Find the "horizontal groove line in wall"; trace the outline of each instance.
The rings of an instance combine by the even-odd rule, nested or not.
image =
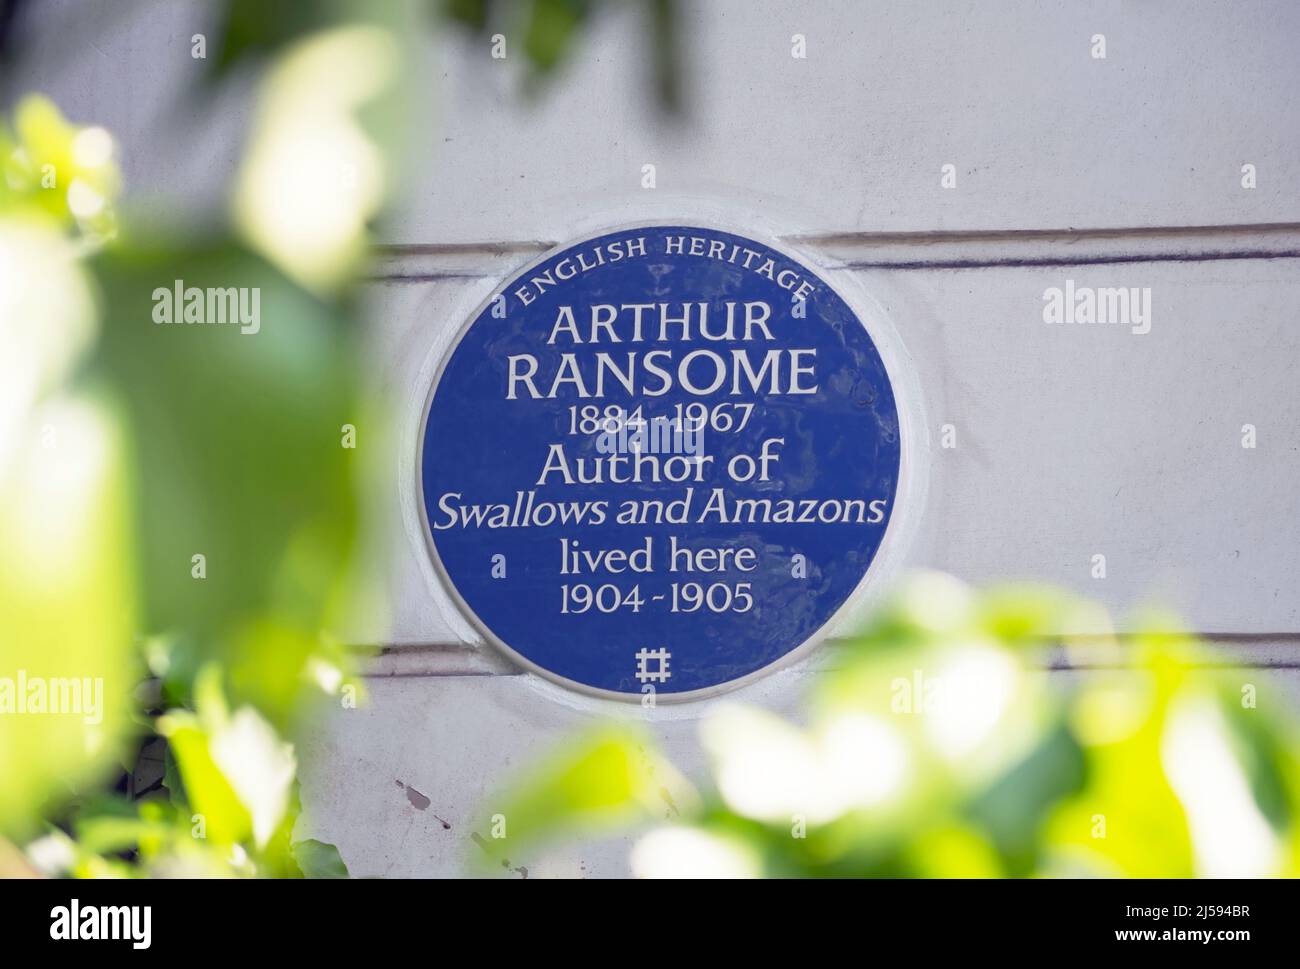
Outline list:
[[[362,675],[375,678],[445,677],[519,675],[523,671],[506,657],[487,646],[449,645],[388,647],[362,661]],[[1201,633],[1196,636],[1213,647],[1208,655],[1197,657],[1193,665],[1199,668],[1250,669],[1300,669],[1300,633]],[[1071,637],[1071,645],[1066,647],[1056,640],[1045,641],[1036,651],[1033,666],[1045,670],[1077,670],[1121,668],[1113,653],[1107,654],[1106,645],[1112,637],[1083,635]],[[821,663],[814,661],[808,672],[823,672],[836,668],[834,649],[844,640],[831,640]],[[1135,638],[1129,634],[1119,634],[1114,638],[1122,644]]]
[[[1182,635],[1210,643],[1275,643],[1284,642],[1300,645],[1300,631],[1281,631],[1249,632],[1201,630],[1187,633],[1166,632],[1138,633],[1123,631],[1112,633],[1063,633],[1045,640],[1054,642],[1067,637],[1074,643],[1100,644],[1113,640],[1125,641],[1135,639],[1142,635],[1156,635],[1167,636]],[[390,655],[420,651],[457,653],[464,652],[480,653],[492,651],[491,646],[449,641],[432,641],[382,644],[352,643],[348,648],[370,652],[375,655]],[[828,640],[828,644],[843,643],[850,640],[836,637]]]
[[[1036,229],[972,230],[926,230],[903,232],[849,232],[790,235],[785,237],[789,242],[828,245],[850,243],[896,244],[981,243],[1012,241],[1053,241],[1072,242],[1082,240],[1157,238],[1194,238],[1220,236],[1300,235],[1300,222],[1250,223],[1223,225],[1155,226]]]
[[[810,252],[827,268],[956,269],[1116,264],[1120,263],[1300,259],[1300,223],[1261,223],[1238,225],[892,232],[843,232],[787,235],[781,240]],[[557,245],[544,240],[438,244],[382,245],[374,248],[377,263],[370,277],[375,281],[414,282],[502,276]]]
[[[1064,256],[1052,256],[1017,258],[910,260],[870,259],[846,261],[835,268],[855,269],[886,268],[900,270],[922,270],[1076,266],[1161,262],[1190,262],[1291,259],[1300,258],[1300,249],[1279,251],[1263,250],[1247,250],[1224,252],[1169,253],[1138,253],[1069,258]]]

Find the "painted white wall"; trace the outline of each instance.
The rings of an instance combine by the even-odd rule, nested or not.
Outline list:
[[[551,88],[523,101],[514,62],[491,61],[484,43],[455,36],[430,47],[429,163],[409,192],[371,292],[375,375],[393,389],[408,455],[394,470],[392,628],[352,630],[353,638],[393,647],[373,665],[368,706],[338,713],[301,752],[309,832],[337,844],[356,875],[453,875],[492,811],[485,800],[513,770],[609,708],[520,673],[479,641],[436,584],[413,505],[414,440],[433,365],[471,309],[547,245],[616,222],[662,217],[719,219],[793,246],[840,286],[878,304],[910,361],[927,446],[914,455],[926,489],[898,565],[941,567],[973,582],[1029,576],[1073,587],[1123,613],[1153,599],[1178,609],[1196,630],[1221,637],[1243,667],[1293,665],[1300,659],[1300,393],[1294,372],[1300,349],[1300,12],[1295,2],[887,3],[741,1],[686,4],[687,117],[672,122],[654,109],[642,61],[643,32],[630,14],[606,17],[577,60]],[[142,3],[113,20],[75,70],[37,52],[27,73],[76,119],[95,119],[120,133],[128,181],[163,200],[173,214],[211,203],[231,174],[247,112],[235,91],[215,125],[171,141],[156,140],[167,86],[188,71],[188,36],[207,22],[202,4]],[[1152,332],[1043,324],[1042,292],[1070,278],[1079,285],[1151,287]],[[616,841],[516,862],[534,874],[623,874],[627,844]],[[822,654],[745,690],[743,699],[795,712],[801,685],[826,660]],[[684,767],[696,770],[695,704],[658,715],[651,726]],[[47,17],[88,16],[81,4],[54,3]],[[942,424],[955,425],[958,448],[937,447]],[[1240,448],[1242,424],[1257,425],[1258,448]],[[656,164],[658,189],[641,189],[642,165]],[[1107,555],[1107,579],[1090,577],[1091,555]],[[806,35],[808,59],[789,56],[793,33]],[[1091,36],[1106,34],[1107,59],[1090,58]],[[398,784],[419,789],[432,803],[418,810]],[[957,166],[957,188],[940,188],[940,167]],[[1258,188],[1242,189],[1240,167],[1257,166]],[[1293,674],[1275,696],[1300,696]]]
[[[417,244],[557,240],[571,233],[573,220],[638,199],[641,165],[656,164],[660,191],[742,199],[792,233],[1182,226],[1286,222],[1300,220],[1297,155],[1300,7],[1289,0],[1099,0],[1085,4],[1069,0],[928,0],[905,4],[876,0],[710,0],[681,3],[689,115],[682,123],[663,117],[654,104],[645,64],[646,31],[635,11],[609,13],[551,89],[526,91],[517,59],[491,60],[487,42],[455,36],[428,46],[428,69],[407,81],[428,90],[427,128],[417,133],[429,153],[390,241]],[[78,117],[93,118],[122,137],[127,182],[176,213],[217,200],[239,154],[247,112],[241,92],[232,92],[214,124],[206,112],[165,113],[197,69],[188,52],[192,33],[212,30],[211,6],[200,0],[45,1],[39,34],[17,73]],[[948,162],[958,167],[959,191],[939,192],[938,169]],[[1256,191],[1239,189],[1239,168],[1249,161],[1261,172]],[[1092,60],[1090,38],[1105,34],[1108,58]],[[808,58],[791,58],[791,36],[806,36]],[[69,50],[72,32],[87,31],[94,43]],[[170,138],[150,137],[165,121]]]

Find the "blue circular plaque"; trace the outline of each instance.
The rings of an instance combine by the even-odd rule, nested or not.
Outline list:
[[[679,697],[715,690],[753,675],[813,641],[861,583],[881,544],[892,514],[900,473],[900,419],[886,367],[863,322],[825,280],[788,254],[751,239],[710,228],[667,225],[613,231],[558,250],[516,275],[467,323],[433,383],[425,419],[420,466],[423,519],[436,562],[460,603],[487,638],[536,672],[588,692],[640,698],[646,692]]]

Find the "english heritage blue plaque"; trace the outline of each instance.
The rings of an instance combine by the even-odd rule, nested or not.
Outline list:
[[[900,420],[886,367],[863,322],[825,280],[791,256],[760,242],[716,229],[667,225],[618,230],[556,250],[514,277],[467,323],[433,383],[425,419],[420,466],[425,525],[436,562],[461,605],[488,639],[533,671],[587,692],[637,698],[646,692],[678,697],[716,690],[756,674],[814,640],[863,580],[891,519],[900,473]]]

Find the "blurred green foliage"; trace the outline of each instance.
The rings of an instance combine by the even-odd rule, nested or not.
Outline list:
[[[314,656],[341,667],[345,659],[338,646],[318,641],[318,631],[336,626],[358,527],[352,450],[341,448],[342,427],[362,421],[353,341],[343,311],[294,285],[260,257],[229,241],[205,244],[149,238],[148,246],[105,250],[94,264],[103,289],[104,333],[97,361],[106,381],[119,388],[125,417],[132,430],[132,464],[136,468],[135,517],[141,533],[140,586],[145,629],[168,635],[166,661],[156,664],[172,700],[185,702],[187,685],[206,661],[220,662],[233,700],[254,703],[283,728],[308,685],[304,668]],[[190,287],[240,287],[260,290],[261,330],[249,336],[235,326],[142,326],[150,317],[155,286],[170,287],[175,279]],[[206,578],[193,578],[190,558],[205,555]]]
[[[126,705],[112,701],[130,692],[135,674],[130,639],[133,628],[132,536],[127,525],[128,477],[122,461],[124,431],[110,395],[94,384],[68,387],[95,336],[93,284],[79,259],[88,219],[103,227],[111,198],[101,196],[93,213],[81,186],[92,184],[109,193],[116,182],[115,167],[97,151],[86,158],[84,132],[66,123],[48,99],[30,98],[18,108],[13,126],[0,127],[6,173],[0,198],[0,335],[5,349],[0,368],[0,603],[0,760],[7,776],[0,788],[0,833],[30,833],[38,824],[43,803],[86,781],[121,752],[130,721]],[[48,698],[66,687],[81,715],[50,714]],[[25,715],[20,711],[42,693],[48,694],[39,711]],[[93,683],[103,684],[97,703]]]
[[[110,132],[72,123],[46,97],[27,95],[0,128],[0,563],[0,842],[0,874],[347,876],[338,850],[315,839],[291,840],[299,816],[294,745],[323,703],[356,702],[355,655],[333,634],[369,612],[377,561],[366,538],[385,459],[387,421],[358,376],[357,302],[375,223],[398,190],[414,110],[427,97],[407,80],[428,26],[450,21],[484,31],[500,22],[519,42],[529,83],[555,72],[607,2],[536,0],[515,4],[317,0],[288,4],[226,0],[214,5],[219,34],[202,65],[208,93],[242,72],[256,83],[251,126],[227,208],[180,229],[135,221],[117,205],[121,182]],[[175,288],[258,294],[257,328],[164,323],[155,315],[159,293]],[[635,796],[615,743],[575,774],[593,812]],[[661,94],[676,97],[675,41],[669,0],[650,1]],[[28,682],[57,695],[83,683],[102,685],[100,701],[71,712],[26,708]],[[210,110],[216,99],[185,100],[190,110]]]
[[[481,37],[499,33],[509,39],[521,36],[528,67],[526,91],[532,93],[572,56],[583,36],[604,13],[623,8],[637,8],[645,19],[649,41],[644,51],[658,105],[670,113],[682,109],[683,75],[685,68],[680,49],[679,17],[675,0],[434,0],[445,17],[473,31]]]
[[[0,754],[13,781],[0,797],[0,835],[27,846],[26,862],[40,871],[84,875],[212,874],[334,877],[345,871],[336,850],[315,840],[291,841],[298,815],[293,742],[325,702],[355,701],[359,686],[349,680],[356,655],[333,636],[365,608],[373,570],[363,542],[367,490],[384,460],[384,423],[359,378],[355,297],[372,223],[391,184],[384,161],[394,146],[362,111],[397,93],[398,66],[385,73],[363,63],[404,48],[372,23],[337,25],[286,43],[260,83],[258,119],[239,178],[240,200],[272,199],[180,235],[120,217],[113,203],[119,184],[109,133],[72,124],[46,98],[28,97],[0,135],[6,175],[0,201],[0,302],[14,390],[1,401],[0,516],[6,526],[0,552],[0,675],[35,683],[101,683],[103,705],[95,711],[21,710],[0,720]],[[257,294],[257,325],[203,324],[158,312],[159,295],[187,291]],[[164,751],[158,781],[133,795],[146,758]],[[281,118],[305,117],[309,133]]]
[[[112,142],[109,133],[98,127],[77,128],[67,122],[54,104],[46,98],[35,96],[24,99],[15,110],[11,130],[0,130],[0,207],[11,219],[25,211],[37,212],[59,225],[102,236],[111,233],[113,210],[109,204],[120,188],[120,179],[111,155]]]
[[[475,33],[484,40],[498,32],[507,38],[507,59],[517,40],[526,66],[524,93],[533,94],[572,57],[599,17],[622,8],[632,8],[645,19],[648,42],[644,51],[658,105],[669,111],[681,109],[683,64],[678,33],[679,17],[675,0],[419,0],[418,5],[428,11],[427,21],[436,27],[447,21]],[[362,0],[299,0],[293,3],[268,4],[259,0],[228,0],[222,5],[222,47],[211,63],[213,74],[221,77],[243,64],[272,58],[301,36],[344,22],[370,22],[394,27],[414,4],[400,0],[376,4]]]
[[[1225,669],[1205,647],[1158,619],[1133,637],[1063,637],[1062,630],[1106,627],[1099,608],[1050,589],[1022,586],[978,594],[946,575],[914,576],[838,654],[811,694],[805,726],[761,710],[719,701],[704,714],[699,735],[709,768],[701,791],[694,791],[634,725],[575,739],[485,805],[506,836],[482,841],[470,860],[477,870],[492,870],[500,853],[530,865],[557,839],[608,834],[611,822],[644,830],[630,857],[633,870],[645,876],[939,876],[943,877],[1293,875],[1300,871],[1300,736],[1283,697],[1254,670]],[[679,811],[666,812],[653,792],[666,784]],[[1054,674],[1042,667],[1049,643],[1061,651]],[[617,785],[588,769],[596,761],[612,766]],[[605,826],[592,832],[593,805]]]

